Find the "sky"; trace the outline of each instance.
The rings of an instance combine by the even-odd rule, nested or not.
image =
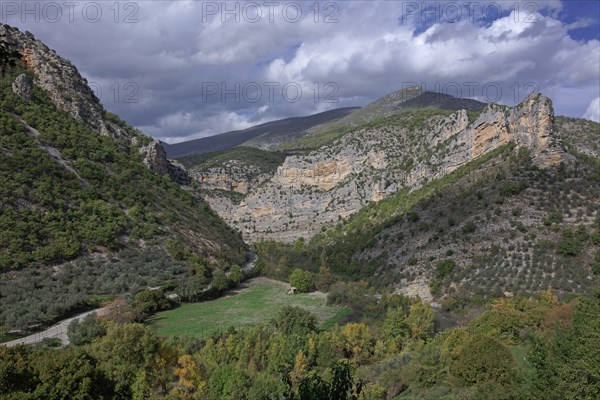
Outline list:
[[[1,1],[0,21],[28,31],[75,64],[106,107],[147,134],[170,144],[239,129],[286,117],[308,115],[339,107],[362,106],[388,93],[417,84],[426,89],[478,100],[513,105],[521,101],[534,89],[552,98],[556,114],[600,120],[600,1],[593,1],[417,1],[182,1]]]

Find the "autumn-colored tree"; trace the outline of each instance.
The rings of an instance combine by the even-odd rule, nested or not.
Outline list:
[[[346,350],[355,362],[361,364],[367,361],[371,356],[373,344],[372,341],[372,336],[368,326],[362,323],[349,323],[341,330],[346,340]]]
[[[293,369],[290,373],[290,377],[294,386],[297,386],[299,382],[307,376],[309,371],[309,367],[307,359],[303,351],[299,351],[295,358]]]
[[[207,384],[203,377],[198,365],[191,355],[186,354],[179,357],[176,368],[174,370],[175,375],[178,379],[177,385],[171,390],[170,394],[180,399],[187,400],[194,400],[201,399],[204,397],[207,390]]]
[[[432,308],[429,304],[423,303],[420,300],[411,305],[409,314],[405,321],[410,330],[410,334],[411,338],[419,340],[425,340],[433,334],[434,322],[434,312]]]
[[[136,320],[136,312],[125,300],[121,299],[117,299],[110,302],[104,306],[104,311],[99,317],[100,320],[109,320],[118,323],[128,323],[132,322]]]

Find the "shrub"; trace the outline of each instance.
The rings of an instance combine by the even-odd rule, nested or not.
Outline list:
[[[96,313],[90,313],[83,320],[75,319],[69,324],[67,334],[70,343],[77,345],[89,344],[93,338],[105,335],[105,330],[103,326],[99,324],[96,318]]]
[[[436,276],[438,279],[442,279],[451,274],[454,270],[456,266],[455,262],[449,258],[438,263],[436,267]]]

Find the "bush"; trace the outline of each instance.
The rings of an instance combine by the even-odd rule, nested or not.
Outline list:
[[[67,334],[70,343],[77,345],[82,345],[90,343],[93,338],[105,335],[105,330],[103,326],[99,324],[96,317],[96,313],[90,313],[83,320],[75,319],[69,324]]]
[[[456,266],[455,262],[449,258],[438,263],[436,267],[436,276],[438,279],[442,279],[451,274],[454,270]]]

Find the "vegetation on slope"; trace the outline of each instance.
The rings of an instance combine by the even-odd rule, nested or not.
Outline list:
[[[538,169],[531,162],[528,152],[508,145],[412,192],[402,191],[378,203],[372,203],[335,227],[305,243],[301,240],[292,245],[270,242],[256,243],[264,272],[285,279],[296,266],[316,272],[320,267],[327,266],[335,275],[356,278],[363,277],[380,286],[410,285],[414,282],[429,282],[434,296],[444,299],[444,305],[452,308],[476,301],[520,293],[530,293],[548,288],[568,293],[587,293],[594,284],[594,271],[600,249],[598,220],[600,188],[597,158],[581,156],[581,160],[547,170]],[[451,262],[454,266],[451,271],[439,267]]]
[[[261,263],[268,270],[273,268],[273,263],[278,263],[283,252],[292,265],[299,265],[313,270],[324,262],[335,272],[347,276],[362,277],[371,276],[375,271],[378,265],[366,263],[359,263],[353,259],[355,254],[363,249],[371,247],[378,233],[401,220],[418,203],[435,195],[441,190],[450,186],[483,164],[497,156],[510,153],[514,146],[508,145],[499,148],[475,160],[440,179],[429,182],[421,188],[411,192],[403,190],[377,203],[372,203],[363,208],[358,212],[328,231],[315,236],[311,241],[305,244],[302,240],[291,246],[270,242],[265,242],[254,244],[262,256]]]
[[[428,119],[434,116],[442,116],[446,117],[452,114],[454,111],[432,108],[412,108],[401,111],[389,116],[375,118],[371,121],[367,122],[362,122],[356,125],[347,124],[342,120],[328,126],[322,130],[291,142],[286,143],[279,148],[284,151],[307,151],[314,150],[333,142],[348,133],[363,129],[384,127],[388,125],[401,125],[410,131],[422,127]]]
[[[143,163],[138,147],[149,140],[112,115],[105,116],[130,131],[137,144],[101,136],[54,107],[45,92],[34,85],[31,101],[27,102],[12,92],[11,85],[17,75],[26,72],[18,65],[0,78],[0,260],[2,308],[0,312],[0,326],[20,329],[44,326],[61,317],[87,306],[96,305],[93,296],[110,296],[138,290],[145,285],[154,285],[175,280],[190,293],[198,293],[210,283],[213,272],[245,261],[247,248],[237,232],[225,224],[206,203],[184,190],[168,178],[149,171]]]
[[[176,237],[196,249],[200,255],[240,261],[239,248],[244,246],[239,237],[216,216],[205,203],[199,202],[167,178],[150,172],[143,164],[135,146],[130,147],[113,139],[99,136],[54,107],[44,93],[34,86],[32,102],[26,102],[12,92],[10,86],[16,75],[21,71],[17,70],[0,80],[0,114],[2,134],[0,138],[0,186],[2,206],[0,214],[0,270],[12,269],[65,261],[93,251],[116,250],[128,245],[136,246],[140,240],[158,243],[166,237]],[[213,242],[213,246],[202,245],[201,240]]]
[[[223,151],[208,153],[202,153],[179,158],[178,161],[182,163],[187,169],[198,168],[205,170],[210,168],[221,167],[226,163],[232,161],[236,161],[244,165],[251,166],[259,171],[259,173],[274,173],[278,166],[282,164],[285,158],[283,154],[263,150],[251,147],[237,147]]]

